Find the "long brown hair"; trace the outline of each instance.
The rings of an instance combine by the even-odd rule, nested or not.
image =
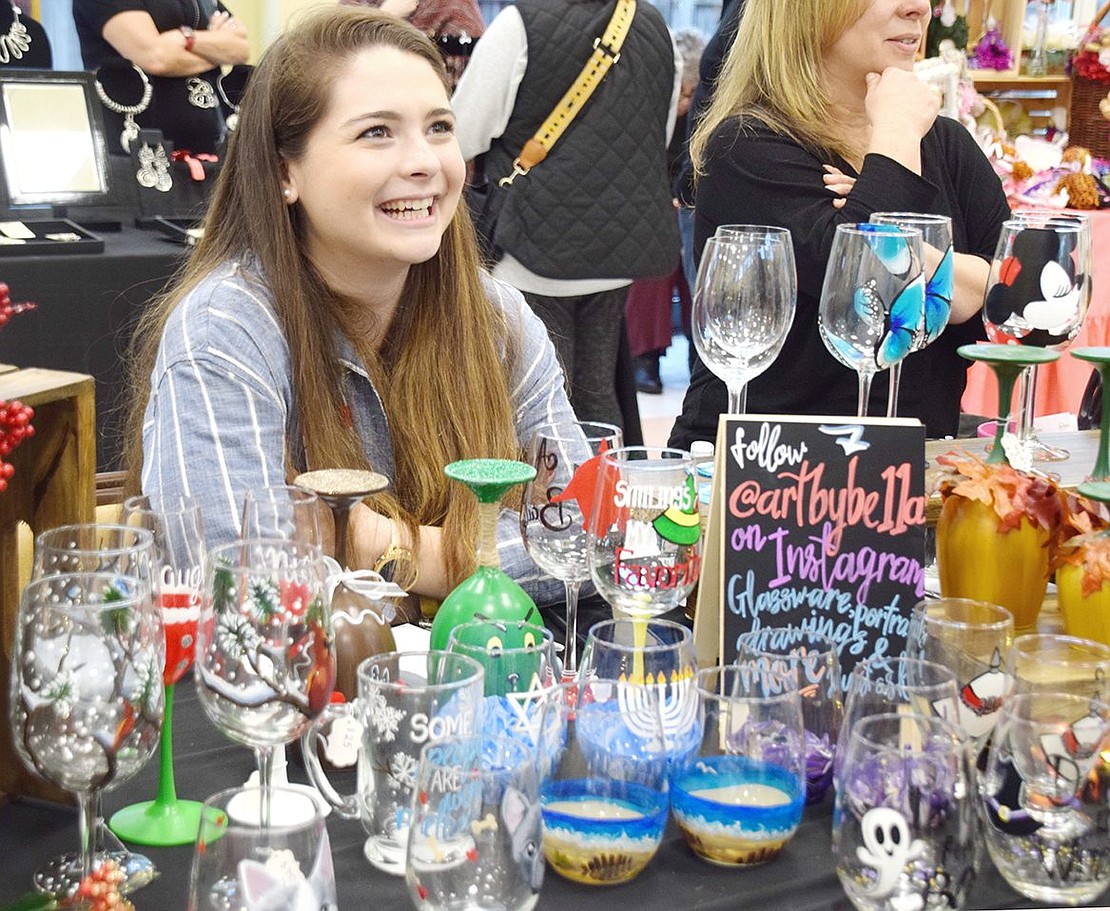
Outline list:
[[[252,74],[204,223],[204,235],[172,288],[144,316],[134,336],[127,462],[130,487],[137,489],[142,460],[142,419],[150,394],[150,377],[169,314],[204,277],[223,262],[251,257],[265,281],[290,349],[297,423],[309,468],[369,467],[357,434],[342,422],[341,367],[332,348],[332,331],[348,329],[350,306],[327,286],[304,252],[305,220],[300,206],[282,202],[282,163],[302,156],[311,130],[325,115],[335,77],[354,54],[377,45],[395,48],[424,58],[447,87],[446,73],[435,45],[415,28],[392,16],[375,11],[335,6],[313,11],[273,43]],[[460,205],[434,257],[411,267],[399,302],[378,353],[363,344],[356,347],[381,397],[389,421],[395,465],[394,487],[370,500],[372,507],[414,529],[418,525],[442,525],[448,577],[458,580],[473,566],[474,497],[442,474],[448,462],[477,457],[519,458],[507,374],[517,352],[516,338],[484,291],[473,227],[465,206]],[[286,440],[287,452],[299,449],[298,440]]]
[[[721,124],[734,118],[755,120],[815,151],[826,150],[849,158],[854,151],[833,130],[836,114],[825,87],[822,58],[827,50],[862,13],[868,0],[747,0],[742,12],[738,31],[721,69],[710,104],[691,137],[691,156],[698,174],[704,172],[706,144]]]

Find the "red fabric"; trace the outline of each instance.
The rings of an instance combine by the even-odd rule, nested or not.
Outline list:
[[[664,350],[670,345],[672,336],[672,300],[674,289],[678,289],[683,324],[688,326],[691,307],[690,290],[680,264],[671,275],[663,278],[636,280],[630,285],[626,301],[626,322],[631,356],[635,357]]]

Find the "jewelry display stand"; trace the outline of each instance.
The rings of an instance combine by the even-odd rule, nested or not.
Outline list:
[[[162,131],[143,129],[131,144],[129,177],[138,198],[137,227],[160,230],[179,243],[192,246],[198,238],[198,226],[216,177],[217,162],[174,160],[173,143],[165,140]]]

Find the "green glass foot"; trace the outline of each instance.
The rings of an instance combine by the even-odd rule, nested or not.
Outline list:
[[[130,805],[113,814],[109,822],[110,829],[124,841],[146,846],[176,846],[194,843],[199,829],[202,802],[188,800],[177,800],[169,803],[160,803],[156,801],[147,801]]]

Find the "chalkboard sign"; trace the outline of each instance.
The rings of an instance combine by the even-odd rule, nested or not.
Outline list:
[[[735,659],[738,635],[765,626],[798,626],[830,636],[838,643],[844,673],[869,656],[903,654],[913,605],[923,596],[925,428],[915,420],[822,418],[760,415],[722,418],[717,437],[712,510],[697,617],[699,661],[705,661],[716,644],[716,656],[725,664]]]

